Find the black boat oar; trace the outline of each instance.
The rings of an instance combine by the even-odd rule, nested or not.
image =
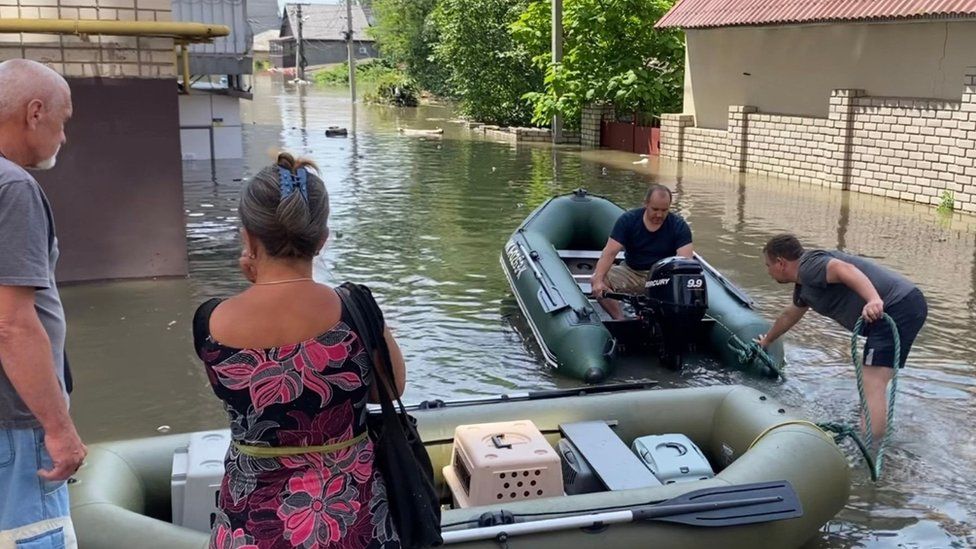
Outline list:
[[[665,521],[704,527],[718,527],[744,525],[802,517],[802,506],[791,484],[785,480],[697,490],[656,504],[637,506],[622,510],[587,514],[484,527],[444,531],[442,535],[445,545],[478,540],[495,539],[501,536],[508,538],[514,536],[649,520]]]
[[[529,253],[521,243],[516,241],[516,245],[529,267],[540,286],[540,289],[537,296],[539,300],[544,312],[551,313],[558,311],[569,306],[556,286],[551,281],[546,279],[543,274],[535,264],[538,260],[538,253],[534,251]]]
[[[576,388],[547,390],[479,397],[446,401],[440,400],[426,400],[417,404],[405,406],[409,410],[421,410],[474,405],[502,402],[508,402],[549,399],[568,397],[649,389],[657,385],[656,381],[646,381],[592,386],[584,386]]]

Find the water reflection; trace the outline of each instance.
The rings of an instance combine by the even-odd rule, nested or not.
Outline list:
[[[972,347],[976,288],[976,221],[959,215],[940,221],[932,208],[718,169],[652,159],[636,167],[630,154],[489,142],[454,122],[448,108],[352,107],[343,93],[277,84],[258,78],[255,101],[244,104],[245,159],[185,164],[185,197],[191,274],[189,280],[131,282],[70,287],[63,290],[70,321],[69,343],[78,380],[72,407],[84,436],[90,441],[151,435],[164,423],[175,432],[222,426],[225,420],[193,355],[188,325],[196,305],[209,297],[229,295],[245,286],[235,267],[238,251],[236,204],[242,180],[270,162],[281,147],[311,157],[321,166],[331,197],[331,240],[315,264],[315,278],[332,283],[350,280],[369,284],[380,298],[409,362],[408,400],[575,385],[545,370],[497,263],[502,243],[531,210],[550,196],[584,186],[627,207],[638,205],[649,182],[661,182],[676,190],[675,207],[692,225],[698,250],[751,294],[769,319],[789,302],[790,290],[768,279],[759,252],[767,237],[788,229],[813,246],[837,247],[880,260],[914,279],[930,299],[930,316],[900,381],[898,428],[884,483],[874,487],[860,469],[849,506],[811,547],[972,546],[976,504],[976,423],[974,419],[976,352]],[[676,374],[640,359],[622,361],[616,372],[617,380],[656,378],[666,387],[738,382],[758,387],[813,418],[855,422],[857,403],[846,332],[812,313],[788,337],[789,379],[781,384],[747,378],[701,357]],[[404,136],[397,128],[445,128],[442,136]],[[327,126],[349,127],[348,138],[326,138]]]

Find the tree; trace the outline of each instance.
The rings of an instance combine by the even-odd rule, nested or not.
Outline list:
[[[543,91],[530,91],[524,95],[533,105],[533,122],[546,125],[556,113],[564,115],[568,123],[578,122],[583,104],[602,101],[613,103],[618,112],[631,112],[658,115],[663,112],[672,112],[681,109],[684,62],[684,41],[679,30],[654,30],[653,25],[673,6],[674,0],[565,0],[563,18],[564,56],[561,64],[553,64],[549,46],[551,38],[551,0],[534,0],[510,28],[516,43],[534,54],[533,61],[538,68],[545,71]]]
[[[526,125],[532,120],[532,108],[523,96],[530,92],[543,89],[542,69],[533,63],[531,53],[513,40],[509,27],[520,17],[530,0],[441,0],[432,15],[440,41],[434,48],[434,59],[448,70],[447,85],[458,100],[461,113],[479,121],[504,125]]]
[[[441,95],[447,94],[446,82],[448,74],[445,68],[433,60],[433,48],[437,41],[436,29],[428,17],[438,4],[438,0],[373,0],[373,8],[376,18],[376,25],[370,28],[368,32],[377,42],[378,47],[385,58],[398,65],[402,65],[411,78],[422,88]]]

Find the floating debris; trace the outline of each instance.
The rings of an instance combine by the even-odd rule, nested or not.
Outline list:
[[[328,137],[347,137],[348,133],[347,129],[337,126],[329,126],[325,131],[325,135]]]
[[[400,128],[398,127],[397,131],[405,135],[440,135],[445,131],[441,128],[431,129],[418,129]]]

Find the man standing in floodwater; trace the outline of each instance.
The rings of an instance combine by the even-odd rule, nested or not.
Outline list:
[[[72,114],[71,91],[63,76],[35,61],[16,59],[0,63],[0,367],[0,547],[77,547],[70,517],[66,481],[82,464],[87,452],[69,415],[64,356],[66,323],[54,274],[59,251],[51,209],[43,190],[26,169],[51,169],[65,140],[64,125]]]
[[[894,374],[894,340],[889,324],[881,319],[886,312],[896,323],[900,340],[900,367],[904,367],[912,345],[927,316],[927,303],[921,291],[905,277],[866,259],[838,251],[806,250],[793,234],[781,234],[770,239],[762,250],[769,275],[778,283],[794,283],[793,302],[777,319],[768,333],[759,339],[759,345],[765,348],[795,325],[809,308],[836,321],[852,332],[859,317],[864,319],[862,333],[867,339],[864,349],[863,376],[865,395],[872,420],[872,434],[875,442],[880,442],[887,426],[887,387]]]

